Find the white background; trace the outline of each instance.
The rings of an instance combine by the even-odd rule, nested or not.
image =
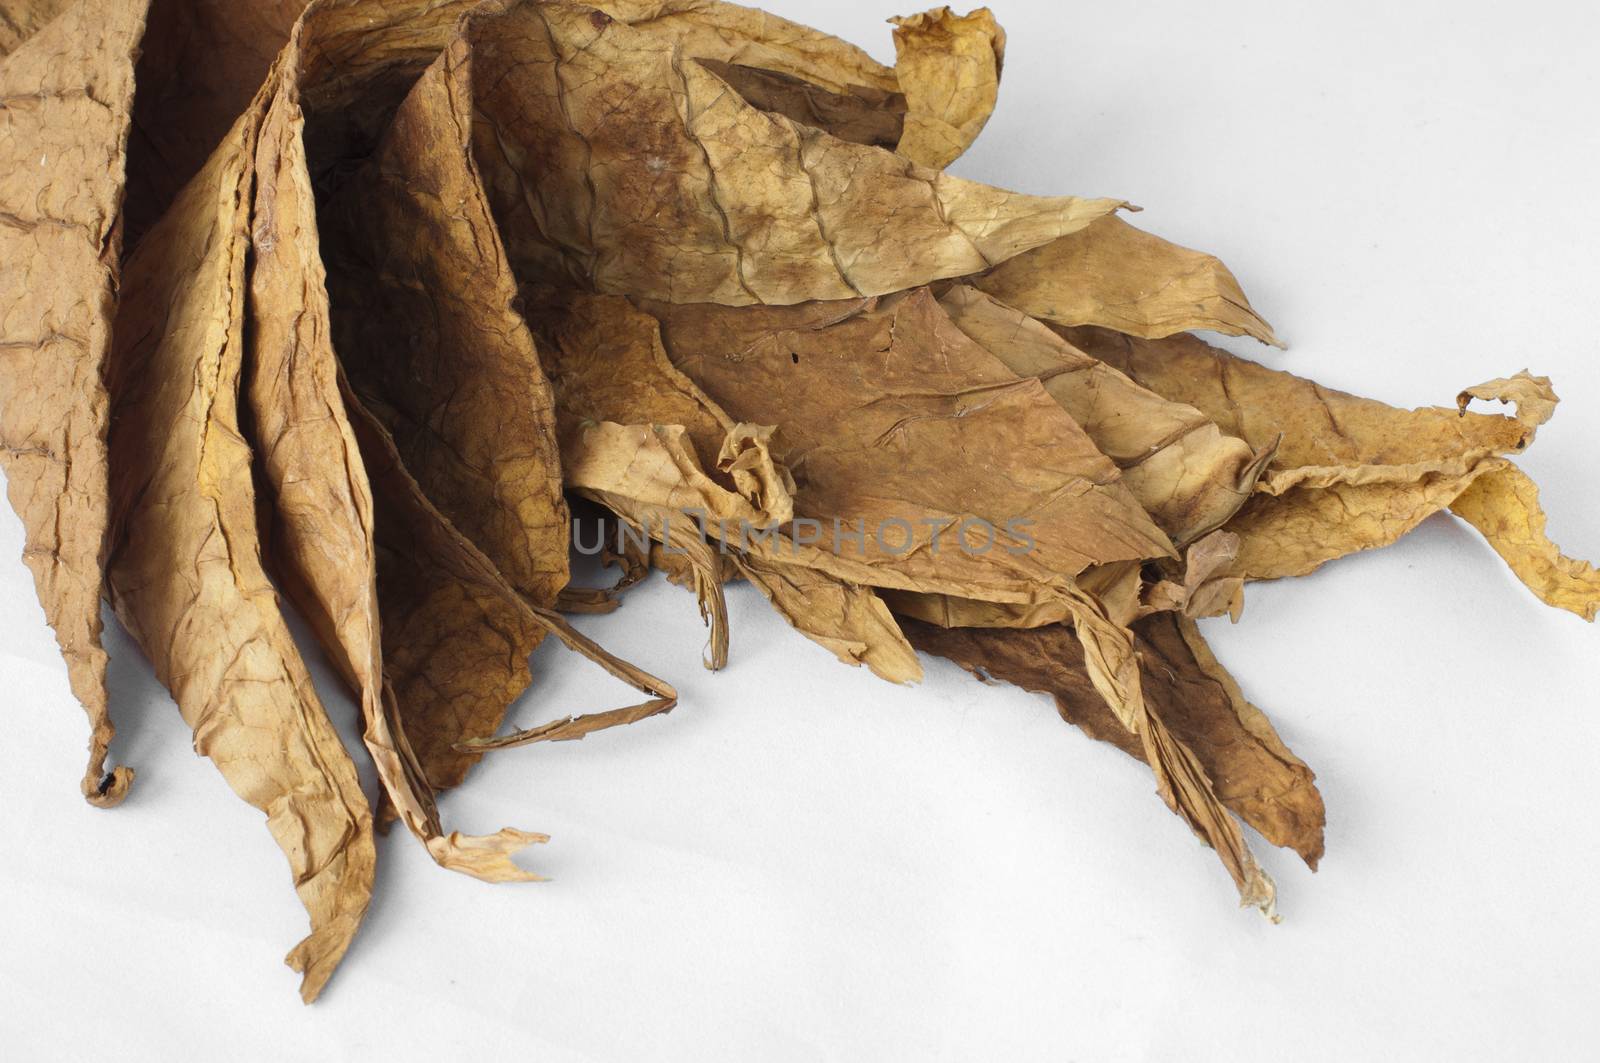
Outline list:
[[[612,648],[678,684],[684,703],[669,717],[571,744],[497,753],[444,806],[447,824],[480,832],[512,824],[553,834],[531,861],[552,883],[493,887],[438,870],[403,832],[381,840],[378,892],[365,928],[321,1003],[304,1009],[282,959],[305,921],[261,816],[231,796],[124,634],[109,632],[121,760],[140,772],[129,802],[109,813],[76,796],[85,729],[22,563],[20,527],[7,508],[0,526],[0,652],[8,729],[0,750],[0,1054],[153,1057],[163,1048],[243,1057],[452,1058],[469,1049],[532,1059],[767,1059],[1578,1058],[1600,1033],[1595,991],[1600,632],[1535,601],[1466,526],[1438,516],[1394,548],[1342,561],[1307,579],[1252,587],[1243,623],[1207,622],[1216,651],[1318,775],[1329,813],[1327,857],[1318,875],[1256,841],[1280,888],[1281,926],[1236,909],[1229,879],[1155,796],[1147,768],[1063,725],[1046,698],[979,684],[939,661],[919,688],[892,688],[791,633],[747,587],[732,588],[733,657],[723,674],[699,668],[704,638],[691,597],[656,577],[614,615],[581,625]],[[1400,405],[1448,403],[1460,387],[1526,367],[1553,376],[1565,402],[1524,463],[1543,486],[1553,536],[1574,555],[1600,556],[1600,385],[1594,317],[1600,280],[1600,28],[1589,4],[1086,2],[995,0],[1011,38],[998,113],[956,173],[1027,191],[1123,196],[1147,207],[1138,224],[1223,257],[1292,348],[1286,355],[1230,340],[1229,349]],[[518,720],[620,702],[628,693],[553,648],[540,650],[540,679]],[[892,56],[885,0],[768,0],[769,6]],[[354,735],[353,710],[314,660],[333,715]]]

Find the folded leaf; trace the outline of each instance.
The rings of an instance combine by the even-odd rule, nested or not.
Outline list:
[[[632,29],[676,43],[685,57],[719,62],[786,75],[835,93],[846,93],[859,88],[871,88],[887,94],[899,91],[895,72],[872,59],[864,50],[843,40],[760,9],[714,0],[595,0],[589,6]]]
[[[964,16],[957,16],[947,7],[939,7],[918,15],[892,19],[897,60],[894,74],[906,99],[907,111],[904,132],[896,151],[920,165],[941,169],[963,154],[984,127],[996,104],[1006,36],[987,8],[980,8]]]
[[[1172,555],[1170,544],[1120,482],[1118,471],[1035,380],[1022,380],[957,328],[925,288],[897,298],[787,307],[750,308],[654,304],[667,352],[680,369],[740,421],[778,425],[798,485],[795,516],[816,521],[840,563],[886,574],[863,582],[996,600],[1033,601],[1054,581],[1072,578],[1094,564]]]
[[[1274,346],[1282,346],[1267,323],[1254,312],[1232,273],[1217,258],[1176,245],[1138,229],[1111,215],[1071,234],[1009,260],[972,281],[976,287],[1030,315],[1064,326],[1094,325],[1145,338],[1160,338],[1191,330],[1210,330],[1232,335],[1247,335]]]
[[[511,4],[504,14],[475,16],[467,24],[478,118],[474,131],[476,154],[514,269],[520,279],[679,302],[784,303],[885,293],[936,279],[974,272],[1078,229],[1118,208],[1120,201],[1021,196],[950,177],[878,148],[851,143],[752,106],[708,69],[685,58],[674,40],[630,27],[589,6],[552,0]]]
[[[296,887],[311,919],[312,934],[292,951],[287,962],[303,973],[302,997],[314,1000],[348,947],[371,898],[374,858],[371,816],[353,764],[319,703],[260,563],[250,449],[241,434],[237,406],[244,341],[253,154],[265,99],[250,109],[128,261],[115,328],[110,383],[114,411],[110,439],[113,524],[110,581],[114,606],[194,730],[195,749],[211,758],[236,792],[267,815],[269,828],[288,858]]]
[[[109,712],[100,607],[108,514],[107,456],[108,398],[102,379],[117,301],[124,171],[133,94],[133,66],[147,5],[141,0],[81,0],[0,62],[0,215],[0,468],[25,534],[24,557],[67,666],[72,690],[90,719],[89,755],[81,789],[88,801],[106,808],[123,800],[134,774],[129,768],[104,766],[114,731]],[[37,4],[3,24],[25,31],[48,19],[46,7]]]
[[[458,44],[427,69],[400,106],[369,163],[345,181],[321,211],[333,282],[334,330],[344,369],[364,403],[392,434],[407,469],[435,505],[492,560],[513,586],[535,603],[549,605],[568,581],[568,513],[561,491],[552,394],[525,322],[512,304],[517,294],[470,155],[471,103],[463,61],[464,45]]]
[[[1076,348],[1035,319],[967,285],[953,285],[939,301],[956,325],[1019,376],[1038,379],[1053,399],[1082,427],[1094,444],[1117,464],[1130,492],[1177,544],[1185,544],[1222,525],[1248,499],[1272,452],[1270,445],[1255,453],[1243,440],[1222,433],[1198,408],[1164,398]]]
[[[379,587],[383,613],[386,674],[402,711],[406,733],[412,736],[418,763],[434,790],[456,786],[486,750],[538,740],[571,738],[672,710],[677,700],[674,689],[649,674],[615,659],[553,615],[526,602],[485,556],[432,505],[406,470],[381,424],[347,390],[346,399],[372,482],[378,517]],[[563,719],[533,735],[519,734],[505,740],[494,738],[508,708],[530,681],[528,655],[545,633],[554,634],[568,646],[651,696],[651,700],[635,707]],[[501,831],[513,849],[545,837]]]
[[[374,536],[374,504],[356,435],[346,416],[337,363],[329,339],[331,327],[310,177],[301,136],[304,123],[299,101],[304,51],[315,46],[317,21],[298,27],[269,81],[272,94],[256,145],[256,180],[252,216],[247,393],[271,530],[270,543],[276,571],[362,706],[365,746],[373,758],[385,798],[440,864],[493,882],[534,878],[510,861],[511,853],[542,837],[508,829],[486,838],[444,833],[430,786],[404,732],[400,707],[384,684]],[[372,39],[396,31],[397,24],[371,24]]]
[[[1231,573],[1253,580],[1305,574],[1349,552],[1390,544],[1432,514],[1453,506],[1482,477],[1496,479],[1463,505],[1463,516],[1485,533],[1540,598],[1588,617],[1597,605],[1583,563],[1564,558],[1545,537],[1532,485],[1502,455],[1520,453],[1532,442],[1536,427],[1552,413],[1556,399],[1546,379],[1520,374],[1465,390],[1463,397],[1519,403],[1516,417],[1485,415],[1446,406],[1405,410],[1321,387],[1311,381],[1261,366],[1186,336],[1148,342],[1089,328],[1068,331],[1069,339],[1167,398],[1194,405],[1227,431],[1258,447],[1277,442],[1275,465],[1257,482],[1257,494],[1227,526],[1242,539]],[[1492,518],[1484,506],[1496,496],[1505,511]]]
[[[672,363],[663,350],[656,321],[618,297],[575,295],[530,288],[525,304],[548,363],[565,429],[562,438],[583,451],[582,472],[575,475],[569,450],[568,483],[588,487],[614,502],[649,503],[652,509],[627,509],[637,528],[678,528],[677,553],[666,559],[698,594],[704,616],[712,622],[713,666],[722,664],[728,639],[721,583],[732,573],[744,574],[795,628],[851,664],[865,664],[876,674],[898,683],[920,676],[914,655],[872,590],[789,561],[779,549],[761,556],[741,549],[743,536],[734,535],[731,544],[718,534],[719,519],[737,530],[743,521],[766,530],[793,518],[792,479],[772,460],[764,434],[744,431]],[[643,484],[633,479],[641,454],[654,449],[642,425],[675,426],[688,437],[667,469],[675,482]],[[700,537],[686,537],[704,522],[719,543],[710,557],[696,549]],[[724,454],[730,459],[727,473],[718,468]],[[588,430],[585,423],[615,422]],[[642,427],[622,430],[624,422]]]
[[[1600,573],[1593,564],[1564,556],[1545,534],[1546,517],[1539,505],[1537,487],[1528,476],[1510,462],[1479,476],[1451,503],[1451,510],[1478,530],[1524,584],[1543,601],[1592,621],[1600,607]]]

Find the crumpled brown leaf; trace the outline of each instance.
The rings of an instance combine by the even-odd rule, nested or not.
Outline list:
[[[370,162],[345,182],[323,209],[325,247],[332,265],[335,329],[341,360],[356,391],[393,437],[407,469],[435,505],[488,556],[514,587],[537,604],[549,605],[568,581],[568,513],[562,494],[552,394],[526,326],[513,304],[516,294],[470,155],[471,101],[463,63],[465,43],[458,41],[422,76],[399,108]]]
[[[768,308],[648,304],[661,320],[663,341],[675,364],[736,418],[778,424],[790,446],[785,458],[796,477],[795,513],[832,528],[860,528],[862,542],[839,552],[817,551],[806,562],[866,585],[970,599],[1059,606],[1073,623],[1091,683],[1129,733],[1140,737],[1165,802],[1214,848],[1239,888],[1242,902],[1273,915],[1275,888],[1248,850],[1237,824],[1221,806],[1201,765],[1143,700],[1136,649],[1124,618],[1073,579],[1095,567],[1174,555],[1171,544],[1119,481],[1118,471],[1035,379],[1021,379],[956,327],[927,289],[885,299]],[[973,519],[989,526],[993,550],[937,549],[938,536],[950,530],[959,535]],[[899,549],[882,534],[892,520],[908,531]],[[1031,521],[1024,550],[1010,522],[1021,515]]]
[[[102,376],[109,349],[117,294],[122,230],[121,203],[134,84],[133,65],[147,6],[142,0],[83,0],[39,31],[50,11],[41,5],[10,11],[0,24],[38,32],[0,64],[0,315],[0,469],[4,469],[9,500],[25,526],[24,557],[67,666],[72,690],[90,718],[89,756],[81,788],[89,803],[108,808],[124,799],[134,775],[130,768],[104,766],[114,731],[109,711],[100,604],[108,515],[107,457],[108,399]]]
[[[656,304],[666,350],[680,369],[740,421],[778,425],[788,448],[785,460],[796,476],[795,515],[862,532],[863,542],[839,552],[838,563],[885,575],[861,581],[912,590],[975,591],[972,597],[1031,602],[1053,581],[1069,579],[1093,564],[1172,555],[1170,544],[1120,482],[1118,472],[1035,380],[1022,380],[956,328],[931,294],[923,288],[902,297],[789,307],[752,308]],[[1030,550],[1010,525],[1026,519]],[[958,548],[964,524],[974,549]]]
[[[372,480],[378,511],[379,587],[383,605],[386,677],[401,707],[406,732],[414,737],[416,760],[433,790],[457,786],[486,750],[540,740],[572,738],[672,710],[677,700],[674,689],[649,674],[615,659],[554,615],[527,603],[485,556],[436,509],[405,470],[394,443],[349,390],[346,399]],[[507,710],[530,681],[528,655],[546,632],[651,696],[649,701],[633,707],[563,719],[536,732],[495,739]],[[514,848],[545,837],[503,829],[497,836]],[[477,845],[489,839],[466,839]]]
[[[110,383],[114,409],[110,439],[113,515],[109,572],[113,604],[194,730],[196,750],[210,757],[237,793],[266,814],[269,828],[288,858],[296,887],[311,919],[312,933],[291,952],[287,961],[304,975],[300,992],[307,1002],[316,997],[353,938],[371,897],[374,857],[371,814],[349,757],[326,716],[281,616],[277,596],[260,565],[250,448],[241,434],[237,403],[244,344],[253,151],[263,115],[259,101],[240,120],[216,154],[129,259],[115,328]]]
[[[1069,235],[1012,258],[972,281],[980,290],[1035,317],[1063,326],[1094,325],[1145,338],[1160,338],[1192,330],[1209,330],[1231,335],[1247,335],[1274,346],[1282,346],[1269,325],[1256,314],[1232,273],[1215,257],[1184,248],[1138,229],[1115,216],[1106,216]]]
[[[674,688],[605,652],[549,608],[604,612],[654,565],[696,592],[715,668],[729,653],[725,581],[746,578],[808,639],[895,682],[921,676],[913,644],[1056,697],[1063,716],[1148,763],[1163,799],[1218,854],[1244,901],[1273,915],[1275,888],[1247,848],[1237,816],[1314,864],[1322,852],[1322,804],[1311,777],[1209,652],[1192,619],[1240,612],[1244,579],[1298,574],[1352,550],[1385,544],[1447,506],[1473,524],[1540,597],[1592,619],[1600,602],[1600,572],[1549,543],[1534,484],[1511,463],[1557,405],[1549,381],[1524,372],[1461,391],[1455,409],[1398,410],[1253,364],[1177,333],[1199,328],[1277,342],[1221,262],[1125,225],[1118,200],[1020,196],[943,174],[994,107],[1006,39],[987,10],[897,18],[895,69],[835,37],[717,0],[154,0],[93,0],[0,0],[5,169],[0,172],[0,267],[12,283],[0,324],[0,450],[39,589],[93,727],[87,797],[112,804],[132,773],[100,773],[109,739],[97,600],[103,586],[230,786],[266,813],[312,923],[290,958],[315,998],[355,934],[373,887],[372,815],[285,625],[263,555],[359,701],[385,801],[443,865],[494,881],[533,878],[511,855],[545,836],[508,828],[482,838],[444,832],[433,791],[459,783],[485,751],[583,736],[671,710]],[[530,679],[528,653],[546,634],[645,693],[642,703],[501,729]],[[565,488],[604,508],[623,578],[614,589],[568,587]],[[1468,411],[1473,400],[1514,404],[1509,418]]]
[[[1167,400],[1076,348],[1034,318],[971,287],[954,284],[939,301],[956,325],[1019,376],[1036,378],[1100,449],[1118,465],[1127,488],[1176,544],[1185,544],[1223,525],[1249,497],[1273,450],[1269,445],[1256,452],[1242,440],[1224,433],[1196,407]]]
[[[1556,400],[1547,380],[1522,373],[1465,390],[1463,397],[1517,402],[1517,416],[1484,415],[1446,406],[1405,410],[1321,387],[1313,382],[1239,358],[1187,335],[1151,342],[1088,328],[1068,330],[1067,338],[1169,399],[1195,405],[1227,432],[1257,446],[1278,443],[1275,465],[1257,482],[1257,494],[1227,526],[1242,539],[1232,573],[1252,580],[1302,575],[1350,552],[1390,544],[1434,513],[1452,507],[1480,478],[1496,479],[1463,502],[1464,517],[1480,528],[1541,600],[1591,618],[1596,608],[1595,585],[1587,564],[1564,557],[1545,536],[1536,494],[1505,455],[1520,453],[1532,442],[1537,426],[1552,414]]]
[[[507,828],[488,838],[444,833],[428,779],[405,734],[401,707],[384,681],[372,494],[356,433],[346,415],[334,352],[311,182],[304,151],[299,90],[308,35],[314,44],[319,21],[300,24],[269,80],[272,95],[257,139],[255,197],[252,205],[249,358],[246,387],[271,521],[271,546],[277,572],[361,704],[365,726],[364,741],[376,767],[385,798],[440,864],[492,882],[535,878],[509,860],[513,852],[545,837]]]
[[[698,522],[745,521],[767,529],[793,518],[792,483],[786,470],[773,462],[764,434],[747,434],[691,381],[672,365],[661,347],[657,322],[618,297],[576,295],[530,288],[525,303],[554,383],[566,441],[587,453],[580,467],[595,471],[612,465],[595,460],[597,448],[607,448],[617,460],[610,476],[596,471],[577,479],[569,452],[567,482],[609,495],[613,503],[663,502],[674,496],[628,486],[628,469],[639,457],[623,424],[671,425],[682,429],[689,440],[670,469],[687,483],[704,481],[701,494],[677,495],[681,509],[664,504],[630,510],[636,527],[698,529]],[[884,678],[900,683],[920,678],[920,666],[885,608],[870,589],[787,561],[779,550],[762,557],[723,543],[708,557],[680,537],[675,554],[666,559],[697,592],[704,616],[712,622],[713,666],[722,665],[728,639],[721,585],[730,575],[744,574],[795,628],[849,663],[862,663]],[[585,423],[613,422],[594,431],[585,430]],[[718,467],[724,455],[730,459],[726,473]]]
[[[894,74],[907,103],[904,130],[896,151],[923,166],[942,169],[966,151],[987,122],[996,104],[1006,36],[987,8],[980,8],[964,16],[954,15],[948,7],[940,7],[917,15],[892,19],[897,60]]]
[[[510,4],[504,14],[485,13],[467,21],[478,119],[473,133],[477,160],[515,272],[520,279],[677,302],[780,303],[881,294],[981,269],[1076,230],[1122,206],[1119,200],[1024,196],[953,178],[882,149],[851,143],[752,106],[701,64],[685,62],[676,41],[633,28],[597,10],[562,0]]]
[[[1287,749],[1260,710],[1245,700],[1230,676],[1220,667],[1193,623],[1165,614],[1138,622],[1136,629],[1148,704],[1168,724],[1175,739],[1193,751],[1223,804],[1275,845],[1292,847],[1314,870],[1323,853],[1324,806],[1310,769]],[[919,650],[948,658],[974,673],[1052,695],[1063,718],[1099,741],[1108,742],[1132,756],[1145,760],[1144,745],[1117,720],[1091,686],[1084,667],[1083,650],[1069,631],[1058,625],[1019,631],[946,628],[904,619],[905,632]]]

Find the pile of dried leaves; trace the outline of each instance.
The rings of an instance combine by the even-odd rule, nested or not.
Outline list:
[[[1242,823],[1315,865],[1323,851],[1323,804],[1307,769],[1207,650],[1194,618],[1239,611],[1244,581],[1302,574],[1346,553],[1389,543],[1444,508],[1476,526],[1535,595],[1591,619],[1600,600],[1600,573],[1548,542],[1534,486],[1513,462],[1557,402],[1547,380],[1521,373],[1464,390],[1453,407],[1399,410],[1236,357],[1188,334],[1199,329],[1277,342],[1220,262],[1129,226],[1119,200],[1019,195],[945,174],[993,109],[1006,39],[987,11],[896,19],[894,68],[835,38],[748,8],[701,0],[0,0],[0,456],[40,596],[92,726],[84,796],[106,807],[125,797],[134,772],[104,763],[111,738],[99,604],[109,598],[233,790],[262,811],[288,859],[313,931],[289,956],[312,1000],[340,961],[371,899],[375,822],[400,819],[441,865],[491,881],[533,878],[509,857],[544,836],[510,829],[483,838],[445,831],[433,800],[491,749],[582,734],[670,710],[675,692],[572,631],[559,612],[604,610],[654,565],[695,591],[717,668],[729,652],[723,584],[748,579],[801,634],[894,683],[919,678],[918,649],[1054,697],[1063,718],[1149,764],[1162,800],[1215,850],[1246,903],[1273,913],[1274,887],[1245,846]],[[499,735],[507,707],[530,685],[529,653],[548,634],[641,689],[642,704]],[[361,707],[384,798],[375,814],[284,624],[280,591],[299,609]],[[634,532],[611,557],[624,578],[610,590],[569,588],[570,497]],[[1465,411],[1473,399],[1513,404],[1512,416]]]

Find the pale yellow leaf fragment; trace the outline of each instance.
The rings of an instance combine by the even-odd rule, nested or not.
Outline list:
[[[1543,601],[1593,621],[1600,606],[1600,572],[1592,563],[1564,556],[1545,534],[1546,518],[1538,502],[1538,489],[1531,479],[1514,465],[1509,463],[1478,478],[1450,504],[1451,511],[1478,529],[1521,581]]]
[[[947,7],[939,7],[917,15],[893,18],[896,55],[895,75],[907,105],[903,134],[896,152],[922,165],[941,170],[965,152],[987,122],[996,103],[1005,47],[1005,34],[987,7],[963,16],[956,15]]]

